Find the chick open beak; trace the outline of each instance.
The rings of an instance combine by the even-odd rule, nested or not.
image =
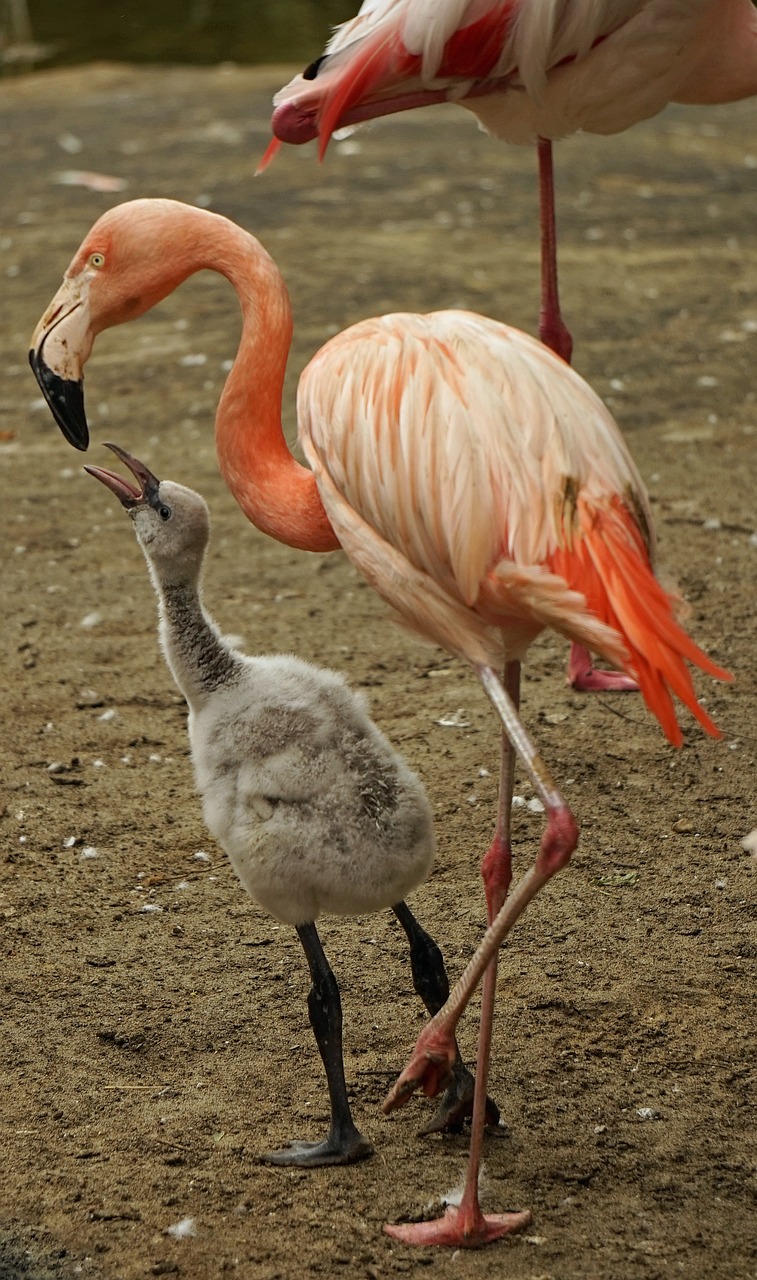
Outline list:
[[[113,443],[106,442],[105,447],[109,448],[129,469],[139,483],[136,485],[130,481],[107,469],[85,464],[84,470],[99,480],[116,495],[124,508],[128,511],[144,505],[150,505],[157,501],[158,491],[160,482],[145,465],[126,451]]]

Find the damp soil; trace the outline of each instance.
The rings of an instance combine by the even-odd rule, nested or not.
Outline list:
[[[379,1106],[423,1024],[401,932],[391,915],[323,923],[322,936],[343,991],[347,1080],[356,1118],[376,1152],[360,1166],[307,1172],[267,1167],[258,1157],[292,1137],[319,1137],[327,1115],[323,1078],[306,1015],[307,972],[296,937],[249,901],[203,827],[188,760],[184,709],[157,649],[153,595],[128,522],[56,430],[25,363],[29,336],[86,229],[107,206],[135,195],[165,195],[208,205],[255,231],[279,263],[292,294],[296,325],[285,399],[290,439],[297,374],[325,338],[358,318],[388,310],[465,306],[534,330],[539,286],[534,155],[496,145],[455,107],[396,118],[334,145],[320,168],[312,147],[284,152],[262,178],[253,174],[267,140],[270,95],[292,69],[138,69],[98,66],[13,80],[0,87],[2,177],[0,422],[3,602],[0,869],[3,982],[0,1277],[29,1280],[250,1277],[434,1275],[512,1280],[746,1280],[757,1275],[755,1101],[755,861],[741,841],[757,824],[756,550],[757,114],[753,103],[709,111],[674,110],[618,139],[573,138],[557,148],[563,303],[575,337],[575,364],[613,408],[649,486],[659,534],[659,570],[687,597],[695,639],[736,676],[733,686],[695,681],[724,738],[708,740],[685,713],[683,750],[672,750],[636,696],[578,696],[565,685],[566,644],[550,635],[534,645],[524,676],[523,713],[582,824],[574,861],[530,908],[502,952],[491,1084],[505,1123],[486,1140],[483,1207],[532,1209],[531,1227],[481,1252],[416,1251],[387,1239],[381,1224],[419,1216],[461,1181],[468,1138],[417,1136],[432,1104],[420,1098],[388,1120]],[[205,272],[137,323],[100,336],[86,375],[94,461],[109,438],[208,498],[214,524],[205,595],[219,622],[251,651],[289,650],[339,669],[369,696],[375,718],[425,780],[435,812],[439,857],[411,903],[458,975],[481,936],[484,908],[477,868],[495,818],[498,729],[473,676],[458,662],[401,632],[342,555],[314,557],[276,545],[249,526],[222,484],[213,451],[212,416],[239,331],[238,307],[226,281]],[[525,803],[513,813],[516,869],[530,865],[544,823]],[[81,170],[124,180],[122,192],[101,193],[78,185]],[[460,1027],[464,1055],[475,1056],[476,1006]],[[195,1234],[176,1239],[167,1229],[191,1217]]]

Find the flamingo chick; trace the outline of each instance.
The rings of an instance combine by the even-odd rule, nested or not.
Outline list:
[[[298,391],[299,439],[311,469],[298,464],[284,441],[281,413],[285,369],[292,329],[287,291],[278,269],[258,241],[224,217],[164,199],[122,204],[103,215],[86,236],[32,338],[31,364],[59,424],[72,444],[87,448],[82,371],[98,331],[147,311],[192,273],[208,266],[222,272],[236,288],[243,316],[242,339],[216,415],[216,444],[223,477],[250,520],[287,545],[315,551],[341,547],[370,584],[410,627],[470,663],[492,703],[504,730],[497,825],[482,863],[491,938],[501,941],[522,909],[571,856],[578,840],[578,826],[517,712],[520,664],[534,638],[546,627],[586,646],[638,681],[642,697],[674,746],[684,741],[672,697],[676,695],[713,737],[718,731],[696,696],[687,661],[716,678],[731,679],[685,633],[676,618],[676,601],[663,590],[653,573],[654,534],[646,490],[616,422],[585,381],[541,342],[509,326],[464,311],[390,315],[359,322],[328,341],[301,375]],[[439,1229],[438,1243],[479,1244],[511,1228],[511,1220],[481,1215],[477,1194],[496,969],[496,947],[489,949],[484,986],[468,1177],[462,1205]],[[451,1029],[483,971],[478,967],[454,1005],[441,1009],[420,1042],[396,1102],[420,1083],[430,1095],[444,1087],[456,1054]],[[511,875],[510,814],[515,752],[546,810],[547,824],[534,865],[507,899]],[[414,1223],[404,1237],[430,1242],[432,1229],[421,1235]]]
[[[335,130],[377,117],[435,103],[454,102],[474,113],[487,132],[510,143],[538,143],[542,260],[541,338],[569,362],[573,343],[559,311],[551,141],[578,131],[614,135],[660,112],[668,103],[707,104],[730,102],[757,94],[757,15],[750,0],[432,0],[365,0],[356,16],[336,29],[323,55],[275,95],[272,127],[275,137],[260,166],[264,168],[281,143],[302,143],[318,137],[321,158]]]
[[[450,991],[440,951],[403,900],[427,876],[435,852],[432,816],[422,784],[370,719],[364,697],[350,690],[342,676],[289,655],[247,657],[231,646],[203,607],[199,580],[209,535],[209,513],[202,496],[178,484],[157,479],[143,464],[113,444],[109,446],[137,477],[138,487],[105,468],[84,468],[114,492],[131,517],[158,597],[161,646],[168,666],[189,707],[188,728],[196,782],[207,827],[226,852],[245,890],[276,919],[295,927],[308,961],[313,982],[308,1001],[310,1019],[327,1076],[331,1108],[330,1132],[320,1143],[297,1141],[263,1158],[278,1165],[314,1166],[350,1163],[371,1155],[373,1148],[354,1125],[347,1096],[342,1055],[342,1017],[339,989],[320,942],[315,922],[321,914],[356,915],[392,907],[409,938],[414,979],[431,1013],[439,1009]],[[464,1086],[467,1073],[458,1060],[455,1073]]]

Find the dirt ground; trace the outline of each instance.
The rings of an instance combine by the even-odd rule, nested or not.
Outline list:
[[[390,915],[324,924],[323,939],[343,989],[347,1071],[357,1122],[376,1144],[375,1158],[357,1167],[304,1173],[263,1166],[257,1156],[293,1136],[319,1136],[326,1113],[324,1082],[306,1015],[306,970],[296,937],[254,907],[204,830],[191,779],[182,705],[156,648],[154,598],[131,530],[113,498],[86,476],[41,403],[25,358],[30,334],[85,231],[105,207],[135,195],[168,195],[209,205],[255,231],[282,266],[297,319],[285,407],[291,434],[296,375],[327,335],[366,314],[461,304],[534,330],[538,276],[534,155],[495,144],[455,107],[395,119],[334,146],[319,169],[311,147],[284,152],[264,178],[252,177],[267,138],[268,101],[291,71],[93,68],[16,79],[0,86],[2,430],[3,609],[2,860],[3,987],[0,1278],[122,1280],[171,1273],[185,1278],[414,1275],[513,1280],[745,1280],[757,1276],[755,1101],[755,862],[740,841],[757,823],[757,686],[755,678],[757,241],[757,113],[754,102],[712,111],[675,110],[619,139],[576,138],[558,146],[563,302],[576,339],[575,363],[616,412],[651,491],[660,537],[660,566],[689,598],[694,637],[737,677],[732,687],[696,681],[725,738],[709,741],[685,714],[685,748],[673,751],[636,697],[576,696],[565,685],[566,644],[550,636],[535,645],[525,675],[523,711],[583,827],[575,860],[521,921],[503,953],[491,1085],[507,1126],[487,1140],[484,1207],[531,1207],[533,1227],[480,1253],[415,1252],[384,1237],[381,1224],[419,1214],[461,1180],[467,1138],[416,1136],[431,1104],[419,1099],[387,1121],[379,1105],[423,1023],[400,931]],[[220,623],[253,651],[287,650],[338,667],[369,694],[376,720],[424,777],[436,812],[439,852],[432,879],[411,901],[457,975],[482,934],[483,902],[477,868],[494,822],[498,732],[474,677],[457,662],[401,633],[342,556],[315,558],[272,544],[248,525],[220,481],[213,452],[212,415],[238,335],[238,306],[225,280],[198,276],[137,324],[100,336],[86,375],[94,460],[106,461],[98,442],[110,438],[207,496],[215,525],[205,594]],[[533,858],[544,819],[524,806],[514,810],[517,869]],[[79,169],[124,178],[124,192],[104,195],[69,183]],[[475,1007],[462,1024],[463,1050],[475,1054]],[[167,1229],[188,1217],[197,1234],[177,1239]]]

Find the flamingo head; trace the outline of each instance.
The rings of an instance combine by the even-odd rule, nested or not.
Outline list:
[[[88,465],[84,469],[114,493],[133,522],[139,543],[162,584],[190,582],[197,578],[208,541],[210,525],[208,508],[201,496],[192,490],[170,481],[160,481],[143,463],[115,444],[107,443],[107,447],[122,461],[135,478],[137,484],[106,468]]]
[[[96,335],[105,329],[138,317],[168,295],[186,275],[177,237],[177,212],[187,208],[174,201],[153,199],[125,202],[106,212],[92,227],[72,259],[62,283],[33,333],[29,355],[31,367],[49,406],[66,439],[77,448],[85,451],[90,442],[84,405],[83,368],[91,352]]]

